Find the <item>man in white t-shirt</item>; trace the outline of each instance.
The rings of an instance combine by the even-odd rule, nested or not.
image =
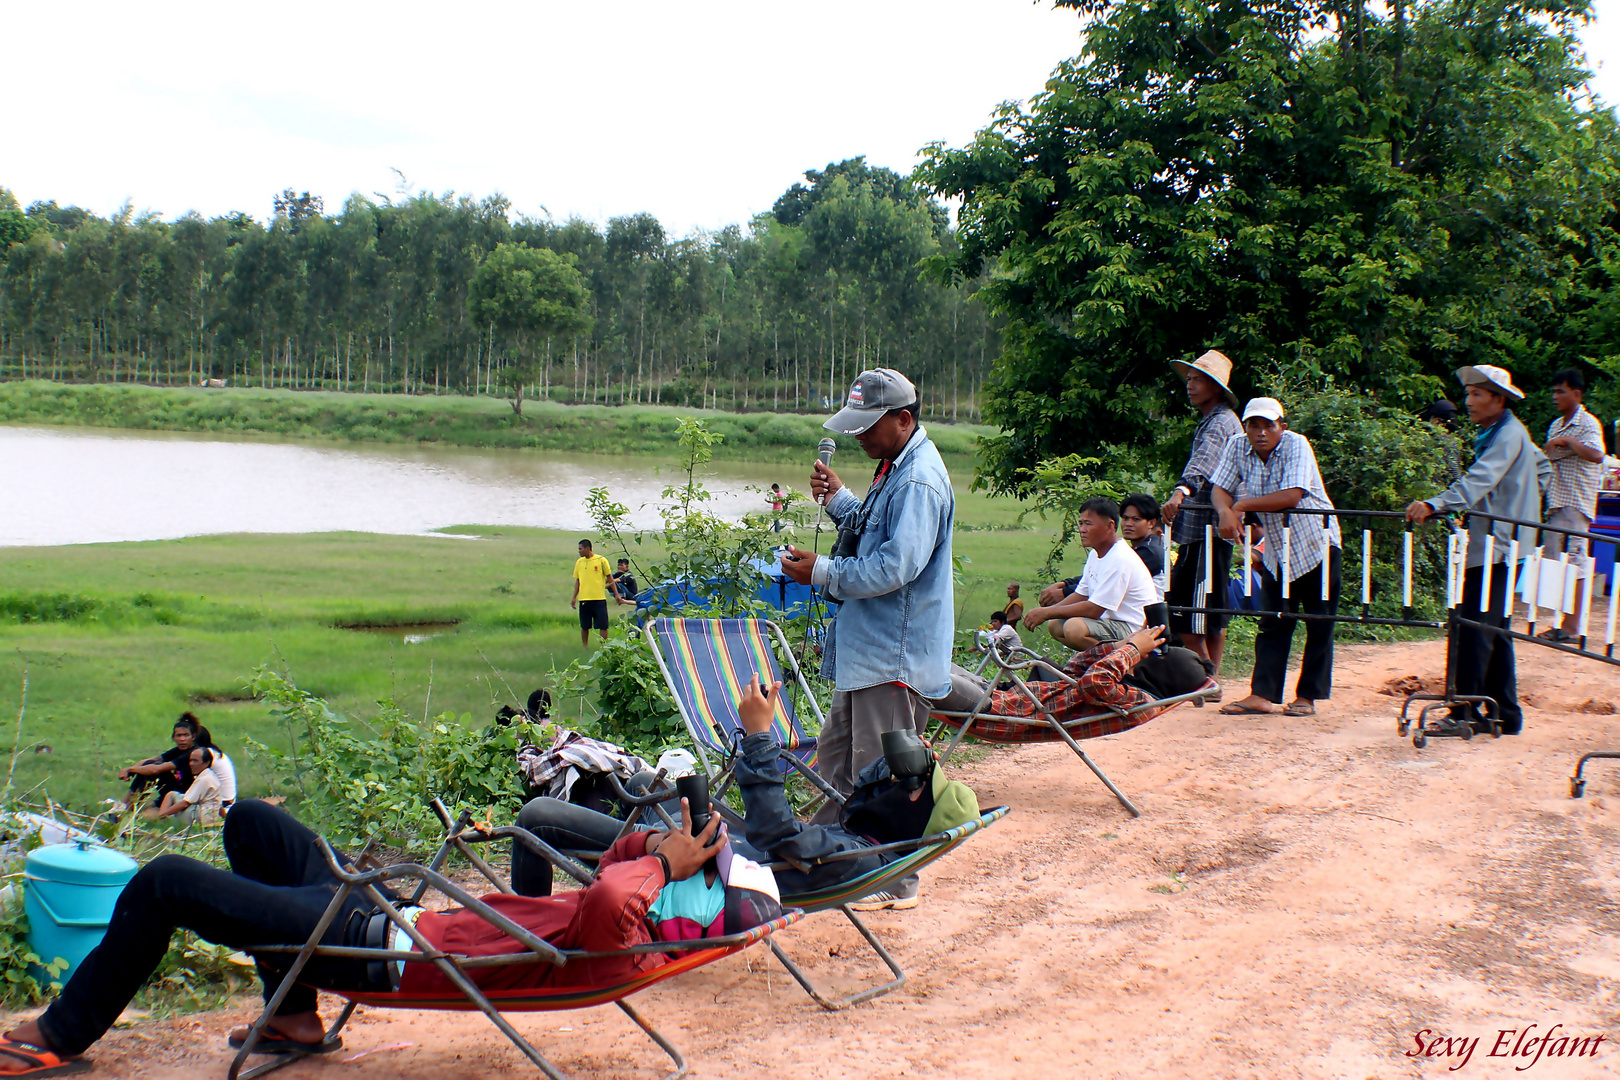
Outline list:
[[[1117,503],[1105,498],[1093,498],[1082,505],[1078,525],[1081,542],[1092,552],[1074,592],[1054,605],[1034,608],[1024,618],[1025,627],[1031,630],[1046,622],[1053,638],[1081,652],[1104,642],[1122,641],[1145,627],[1145,608],[1161,599],[1151,574],[1130,544],[1119,539],[1118,528],[1120,513]]]

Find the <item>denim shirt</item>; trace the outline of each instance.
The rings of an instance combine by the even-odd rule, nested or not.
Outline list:
[[[1472,510],[1532,521],[1541,521],[1542,500],[1551,478],[1551,466],[1542,451],[1535,446],[1523,425],[1512,412],[1505,412],[1496,426],[1482,433],[1475,461],[1461,477],[1439,495],[1426,501],[1438,513],[1460,513]],[[1484,565],[1486,534],[1495,535],[1492,563],[1507,561],[1515,534],[1519,541],[1519,557],[1524,560],[1535,548],[1536,530],[1470,517],[1466,566],[1472,568]]]
[[[949,667],[955,630],[952,549],[954,495],[943,460],[921,428],[893,465],[876,495],[855,556],[827,560],[827,594],[841,605],[827,634],[822,675],[833,680],[837,691],[852,691],[897,681],[926,697],[941,697],[950,690]],[[828,501],[827,513],[838,524],[853,516],[863,503],[844,487]]]

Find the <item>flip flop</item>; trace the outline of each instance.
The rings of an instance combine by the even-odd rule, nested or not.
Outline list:
[[[1272,709],[1262,709],[1246,706],[1239,702],[1233,702],[1218,710],[1219,714],[1231,716],[1250,715],[1272,715]]]
[[[1538,638],[1556,643],[1567,643],[1574,640],[1574,636],[1567,633],[1560,627],[1553,627],[1536,635]]]
[[[87,1072],[93,1068],[93,1062],[82,1058],[65,1059],[43,1047],[7,1038],[0,1038],[0,1054],[20,1061],[31,1067],[22,1071],[0,1074],[6,1077],[24,1077],[35,1078],[65,1076]]]
[[[342,1038],[328,1039],[315,1043],[303,1042],[292,1039],[267,1027],[261,1034],[254,1046],[254,1053],[270,1055],[283,1054],[327,1054],[343,1049]],[[233,1033],[227,1039],[229,1047],[240,1050],[247,1038]]]
[[[1314,716],[1316,712],[1313,702],[1296,701],[1283,709],[1283,715],[1293,717]]]

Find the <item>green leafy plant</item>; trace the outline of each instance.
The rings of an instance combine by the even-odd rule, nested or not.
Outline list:
[[[17,1009],[41,1003],[61,989],[60,977],[68,965],[64,958],[56,957],[47,962],[34,952],[28,941],[28,928],[21,889],[13,886],[0,901],[0,1004],[9,1009]]]

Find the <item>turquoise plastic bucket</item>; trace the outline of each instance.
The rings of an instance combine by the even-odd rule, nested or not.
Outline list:
[[[84,838],[67,843],[43,846],[28,854],[25,863],[25,912],[28,920],[30,948],[47,963],[62,957],[70,966],[58,977],[64,984],[94,947],[101,942],[118,897],[139,868],[134,859]]]

